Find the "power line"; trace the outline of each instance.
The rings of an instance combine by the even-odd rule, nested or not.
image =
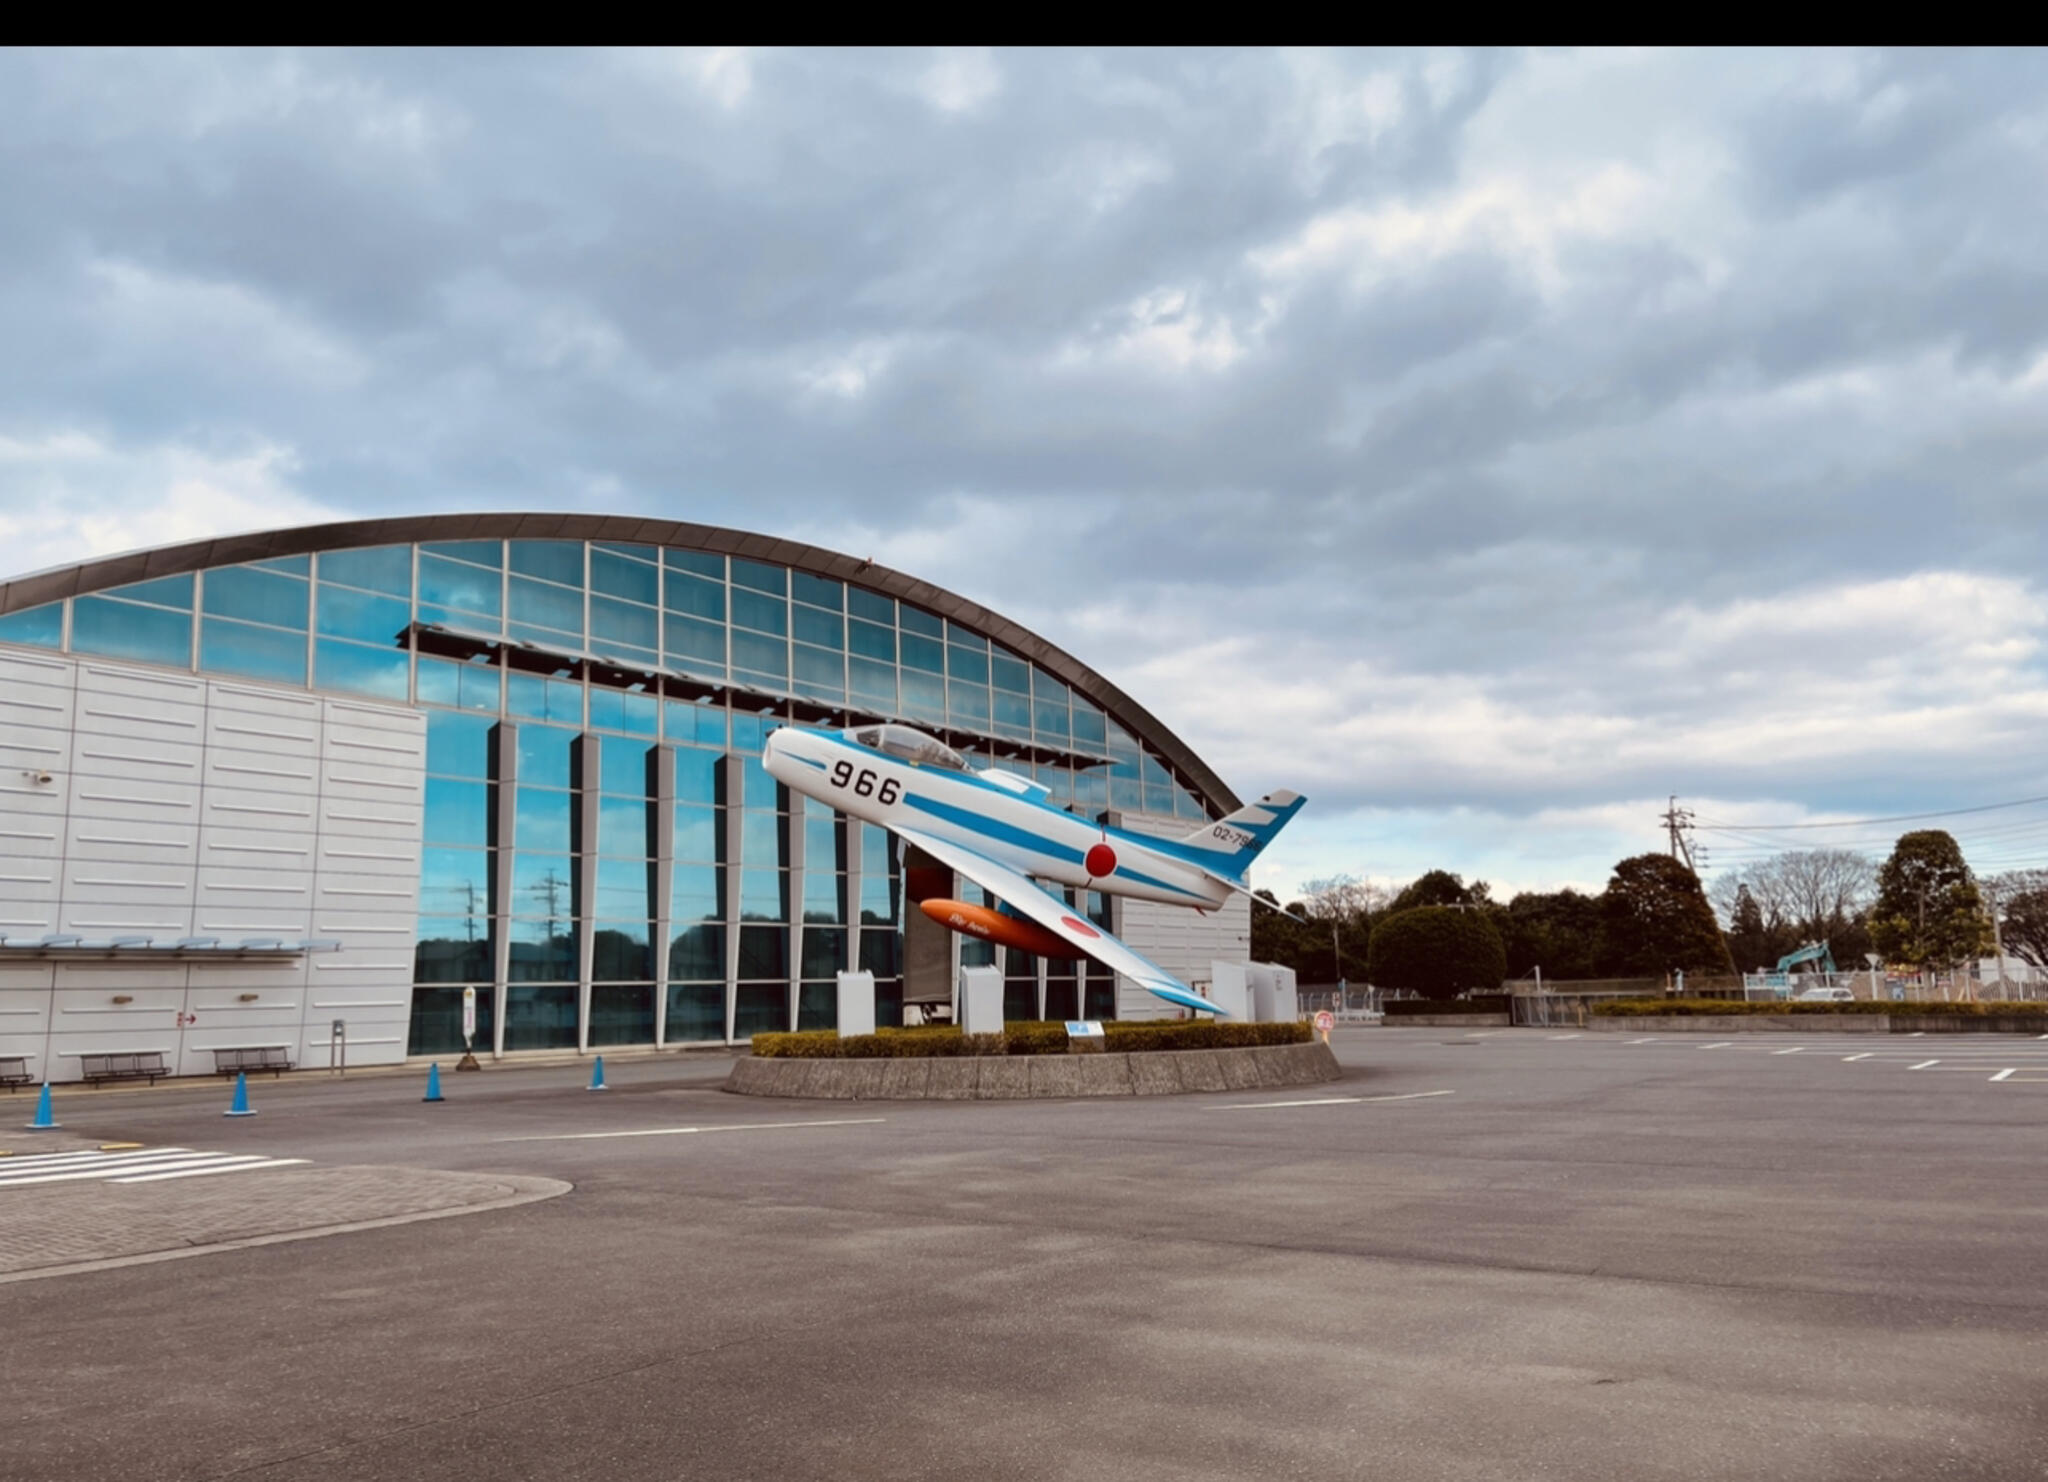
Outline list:
[[[1967,815],[2044,803],[2048,803],[2048,795],[2005,802],[1925,813],[1822,822],[1809,822],[1778,824],[1731,825],[1699,823],[1699,828],[1716,830],[1744,828],[1773,832],[1792,830],[1831,829],[1927,820]]]

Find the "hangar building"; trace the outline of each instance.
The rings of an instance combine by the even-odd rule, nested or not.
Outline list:
[[[906,904],[896,841],[778,786],[759,765],[762,738],[774,725],[900,720],[933,732],[972,759],[1036,776],[1060,805],[1173,835],[1239,804],[1210,768],[1144,708],[1079,659],[968,599],[852,556],[754,533],[641,518],[503,513],[350,522],[174,545],[16,578],[0,586],[0,1057],[23,1056],[32,1079],[76,1080],[82,1054],[158,1051],[176,1074],[211,1072],[216,1049],[274,1047],[307,1068],[328,1065],[342,1035],[350,1065],[459,1051],[462,988],[477,988],[479,1054],[735,1043],[760,1030],[831,1025],[839,969],[872,969],[884,1022],[900,1022],[903,1003],[946,999],[961,965],[992,961],[995,948],[951,935]],[[1185,981],[1250,954],[1246,901],[1210,915],[1094,896],[1073,903]],[[1149,1017],[1166,1006],[1094,965],[1002,953],[1010,1018]]]

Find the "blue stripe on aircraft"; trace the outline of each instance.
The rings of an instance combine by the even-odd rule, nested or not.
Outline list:
[[[905,804],[983,836],[1022,847],[1066,862],[1083,863],[1085,858],[1083,852],[1019,826],[991,818],[983,814],[906,791],[901,799]],[[1119,864],[1113,878],[1127,880],[1184,896],[1191,900],[1208,903],[1207,897],[1176,884],[1146,875]]]

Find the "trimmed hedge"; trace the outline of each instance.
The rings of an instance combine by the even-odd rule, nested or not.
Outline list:
[[[1590,1014],[1603,1017],[1784,1015],[1789,1014],[1877,1014],[1898,1017],[1922,1016],[1987,1017],[2013,1015],[2048,1016],[2048,1002],[1895,1002],[1891,1001],[1799,1002],[1788,1000],[1764,1000],[1754,1001],[1688,998],[1604,1000],[1590,1005]]]
[[[1066,1054],[1069,1041],[1063,1023],[1020,1021],[1006,1024],[1002,1034],[966,1035],[953,1026],[930,1026],[908,1029],[882,1029],[873,1034],[841,1037],[835,1031],[765,1032],[752,1036],[752,1054],[764,1058],[894,1058]],[[1314,1037],[1308,1022],[1246,1023],[1205,1021],[1112,1021],[1105,1023],[1105,1049],[1119,1053],[1165,1050],[1230,1048],[1305,1043]]]

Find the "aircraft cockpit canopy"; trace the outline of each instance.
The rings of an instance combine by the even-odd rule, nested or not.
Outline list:
[[[909,726],[887,724],[857,728],[847,733],[856,743],[915,764],[959,771],[969,771],[966,761],[961,755],[932,736]]]

